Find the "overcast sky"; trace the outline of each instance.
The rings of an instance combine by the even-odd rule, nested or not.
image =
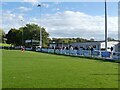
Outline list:
[[[40,7],[38,7],[36,6],[41,2],[39,2],[36,0],[31,0],[34,2],[2,2],[2,7],[0,10],[1,13],[2,11],[2,17],[0,17],[0,20],[2,20],[2,26],[0,26],[1,27],[5,30],[6,34],[10,29],[11,28],[18,28],[26,24],[27,23],[33,23],[41,25],[46,28],[47,32],[49,32],[51,38],[52,37],[62,37],[66,38],[71,37],[79,37],[86,38],[88,39],[93,38],[96,40],[104,40],[104,2],[42,2]],[[118,37],[118,3],[116,2],[107,2],[108,16],[108,36],[117,39]],[[40,12],[40,8],[41,8],[41,10]]]

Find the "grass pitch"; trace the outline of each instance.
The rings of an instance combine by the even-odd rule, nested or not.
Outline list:
[[[4,46],[8,47],[12,45],[11,44],[1,43],[0,42],[0,46]]]
[[[75,57],[63,56],[47,54],[35,52],[26,51],[22,53],[21,51],[15,50],[3,50],[2,62],[3,72],[3,88],[118,88],[118,63],[106,62],[95,60],[86,59]]]

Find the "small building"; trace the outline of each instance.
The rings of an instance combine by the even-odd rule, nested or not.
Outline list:
[[[113,47],[113,51],[116,52],[118,51],[118,47],[117,47],[119,43],[119,41],[108,41],[107,43],[107,47],[108,51],[111,51],[111,47]],[[101,49],[105,49],[105,42],[102,42],[101,45]]]
[[[93,42],[78,43],[73,43],[69,44],[72,45],[74,47],[83,48],[87,49],[88,47],[92,47],[96,50],[105,50],[105,41],[95,41]],[[111,51],[111,47],[113,47],[113,51],[117,51],[118,50],[118,46],[117,46],[119,42],[120,41],[108,41],[107,44],[108,51]]]
[[[95,41],[91,42],[79,42],[66,44],[62,43],[50,43],[49,46],[50,48],[61,47],[67,47],[72,46],[73,48],[78,47],[76,48],[81,48],[88,49],[90,47],[94,48],[96,50],[105,50],[105,41]],[[120,45],[119,41],[108,41],[107,43],[108,47],[107,45],[108,51],[111,51],[111,47],[112,47],[114,52],[117,52],[119,48],[120,51]]]
[[[95,41],[93,42],[83,42],[85,43],[80,42],[74,43],[70,43],[71,46],[80,48],[89,49],[87,48],[92,47],[96,50],[100,50],[101,42],[99,41]]]

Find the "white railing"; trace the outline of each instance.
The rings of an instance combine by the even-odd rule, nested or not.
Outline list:
[[[120,54],[118,53],[119,54],[114,54],[108,51],[106,52],[107,51],[93,50],[94,51],[88,50],[70,50],[56,49],[42,49],[42,52],[51,53],[62,54],[67,55],[80,56],[90,57],[103,58],[115,59],[117,59],[115,58],[120,59]],[[36,51],[37,51],[37,50],[36,49]],[[118,55],[119,55],[119,56],[118,57]]]

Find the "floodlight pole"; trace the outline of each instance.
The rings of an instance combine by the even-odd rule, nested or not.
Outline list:
[[[106,0],[105,1],[105,49],[107,52],[107,40],[108,42],[107,37],[107,7]]]
[[[23,30],[22,32],[22,47],[23,45]],[[22,23],[24,20],[21,20]]]
[[[40,40],[39,47],[40,45],[42,49],[42,30],[40,25]],[[38,7],[40,7],[40,19],[41,17],[41,5],[39,4],[38,3]],[[40,22],[40,24],[41,24],[41,23]]]

